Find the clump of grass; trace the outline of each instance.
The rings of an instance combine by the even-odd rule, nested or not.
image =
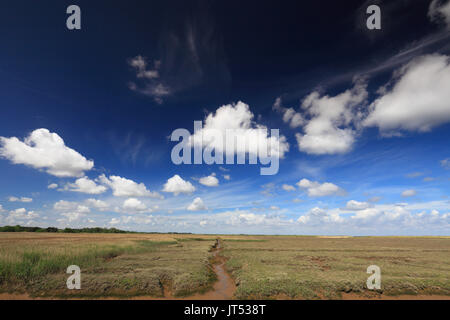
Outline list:
[[[210,268],[205,265],[205,267],[198,270],[192,271],[188,273],[183,273],[175,277],[172,284],[173,291],[175,296],[180,297],[188,296],[194,293],[202,293],[211,289],[213,284],[217,279],[216,275]]]

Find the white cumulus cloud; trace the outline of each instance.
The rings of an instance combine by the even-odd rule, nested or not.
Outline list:
[[[81,218],[86,216],[86,214],[82,212],[64,212],[66,213],[61,213],[61,216],[63,216],[67,219],[62,219],[59,221],[66,221],[70,222],[79,221]]]
[[[214,173],[210,175],[209,176],[203,177],[199,179],[199,183],[206,186],[211,187],[215,187],[219,185],[219,180],[216,178]]]
[[[298,187],[305,189],[310,197],[322,197],[332,195],[342,195],[346,192],[336,185],[332,183],[328,182],[320,183],[316,181],[311,181],[307,179],[301,179],[297,184]]]
[[[57,211],[63,212],[66,211],[70,211],[82,213],[89,213],[90,211],[89,207],[80,204],[76,202],[67,201],[63,200],[60,200],[54,204],[53,208]]]
[[[140,212],[145,211],[148,209],[146,205],[139,200],[135,198],[130,198],[126,200],[125,200],[123,204],[123,209],[128,212]]]
[[[117,197],[142,197],[163,198],[158,192],[152,192],[145,187],[144,183],[139,183],[139,184],[132,180],[118,176],[111,176],[110,175],[108,179],[104,174],[98,177],[98,181],[103,184],[109,186],[113,191],[113,195]]]
[[[297,221],[302,224],[317,225],[324,223],[334,222],[335,223],[341,222],[344,220],[343,219],[339,214],[335,213],[330,213],[325,210],[318,207],[315,207],[309,211],[304,215],[299,217]]]
[[[39,214],[34,212],[35,211],[28,211],[24,208],[19,208],[9,212],[9,214],[5,219],[8,224],[13,224],[21,222],[21,221],[30,220],[34,219],[39,217]]]
[[[364,121],[364,126],[377,126],[381,132],[387,135],[403,130],[424,132],[428,131],[437,126],[450,121],[450,65],[448,56],[435,54],[418,57],[395,72],[394,77],[391,82],[394,83],[390,90],[385,88],[381,90],[382,95],[373,102],[370,106],[370,112],[368,116]]]
[[[110,222],[109,223],[109,224],[114,225],[116,225],[120,223],[120,219],[116,218],[112,218]]]
[[[318,91],[313,92],[304,99],[301,106],[305,113],[309,116],[302,128],[304,133],[296,133],[299,150],[311,154],[323,155],[324,154],[335,154],[344,153],[350,151],[355,141],[359,119],[359,107],[366,101],[367,97],[366,83],[361,80],[357,80],[353,88],[332,97],[326,95],[321,97]]]
[[[365,202],[360,202],[355,200],[352,200],[348,201],[345,208],[346,210],[350,210],[354,211],[367,209],[370,205],[369,203]]]
[[[406,190],[402,192],[402,196],[405,197],[411,197],[416,195],[418,193],[415,190],[411,189],[407,190]]]
[[[193,200],[193,201],[187,208],[187,210],[191,211],[195,211],[206,210],[207,208],[204,203],[202,199],[198,197]]]
[[[179,175],[174,175],[173,177],[169,178],[165,184],[164,185],[163,190],[164,192],[173,193],[174,195],[178,195],[182,193],[187,194],[191,194],[197,189],[188,181],[183,180]]]
[[[240,101],[238,103],[221,106],[213,113],[208,114],[204,121],[203,128],[190,136],[190,141],[191,145],[199,145],[213,149],[217,152],[224,154],[246,154],[261,155],[261,150],[267,150],[274,157],[284,158],[285,153],[289,150],[289,145],[283,135],[278,137],[271,135],[267,127],[257,123],[253,120],[254,116],[250,110],[248,105]],[[223,140],[228,130],[229,136],[248,142],[247,144],[237,144],[234,148],[228,147]]]
[[[282,100],[279,96],[273,105],[273,110],[274,110],[282,114],[282,118],[285,123],[288,123],[291,128],[296,128],[302,126],[305,122],[305,120],[301,114],[301,113],[297,112],[292,108],[286,108],[282,106]]]
[[[283,190],[290,192],[290,191],[294,191],[296,190],[294,186],[286,184],[283,184],[282,187]]]
[[[50,174],[59,177],[78,177],[83,175],[85,171],[91,170],[94,165],[94,161],[88,160],[76,151],[66,146],[63,139],[57,133],[52,133],[47,129],[36,129],[22,141],[15,137],[8,138],[4,137],[0,137],[0,157],[6,158],[15,164],[21,164],[45,171]]]
[[[87,177],[83,177],[76,180],[75,183],[68,184],[66,187],[66,190],[82,193],[91,194],[99,194],[104,193],[107,189],[106,187],[102,185],[98,185],[95,181],[91,180]]]
[[[101,200],[90,198],[92,199],[87,199],[85,202],[87,205],[91,207],[101,211],[105,211],[109,208],[109,204],[106,202]]]

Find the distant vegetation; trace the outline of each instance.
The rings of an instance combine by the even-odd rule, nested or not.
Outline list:
[[[59,229],[55,227],[42,228],[40,227],[26,227],[17,225],[15,226],[6,226],[0,227],[0,232],[51,232],[58,233],[56,232],[65,233],[136,233],[136,232],[120,230],[115,228],[101,228],[97,227],[93,228],[87,228],[75,229],[71,228]]]
[[[156,234],[160,234],[160,232],[146,232],[126,231],[114,228],[102,228],[98,227],[88,228],[83,228],[77,229],[71,228],[59,229],[55,227],[41,228],[43,227],[28,227],[18,225],[14,226],[6,226],[0,227],[0,232],[36,232],[69,233],[113,233],[130,234],[135,233]],[[163,234],[192,234],[190,233],[168,232]]]

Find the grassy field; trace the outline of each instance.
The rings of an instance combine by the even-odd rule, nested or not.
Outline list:
[[[398,237],[346,237],[342,238],[312,237],[277,237],[266,236],[255,238],[262,241],[225,241],[224,255],[229,258],[226,266],[238,285],[235,295],[238,298],[271,298],[269,297],[315,299],[319,298],[340,299],[342,293],[355,293],[363,296],[371,293],[366,288],[366,281],[369,276],[366,272],[368,266],[377,264],[381,269],[381,293],[389,295],[412,294],[435,294],[450,295],[450,238]]]
[[[185,295],[210,288],[216,277],[209,267],[210,249],[215,241],[216,237],[202,237],[191,241],[190,236],[110,234],[43,234],[21,233],[2,233],[0,237],[0,291],[19,293],[25,292],[35,296],[63,296],[67,295],[98,296],[120,296],[149,295],[162,298],[165,289],[176,295]],[[72,264],[80,266],[82,276],[82,290],[67,290],[65,282],[68,276],[65,272],[66,268]]]
[[[323,237],[301,236],[232,236],[161,234],[83,234],[39,233],[0,233],[0,292],[17,294],[26,293],[34,297],[46,296],[63,297],[130,297],[134,296],[165,297],[181,297],[212,290],[217,277],[212,266],[218,258],[211,251],[217,238],[221,238],[220,256],[226,258],[225,267],[237,287],[233,297],[240,299],[264,298],[329,299],[340,299],[342,294],[351,293],[363,296],[373,294],[366,289],[367,267],[374,264],[381,268],[382,280],[382,293],[388,295],[411,294],[429,294],[450,295],[450,237]],[[68,290],[66,286],[66,268],[72,264],[80,266],[82,274],[82,290]]]

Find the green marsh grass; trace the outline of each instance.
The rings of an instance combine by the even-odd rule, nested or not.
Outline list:
[[[20,281],[27,282],[46,275],[60,272],[64,272],[69,265],[76,265],[83,269],[95,267],[108,260],[124,254],[137,254],[151,251],[158,247],[177,243],[174,241],[168,241],[160,242],[145,240],[137,240],[134,245],[88,244],[80,245],[66,245],[55,248],[49,248],[41,246],[32,246],[28,248],[18,248],[15,250],[0,248],[0,283],[11,281]]]

